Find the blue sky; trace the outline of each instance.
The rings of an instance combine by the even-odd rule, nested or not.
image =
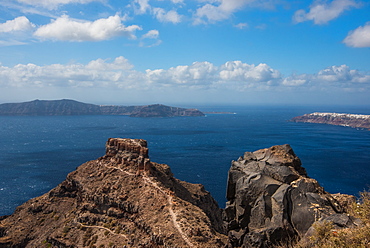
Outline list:
[[[99,104],[147,104],[158,103],[184,105],[211,104],[292,104],[296,105],[323,104],[370,105],[370,2],[357,0],[298,0],[294,1],[274,0],[0,0],[0,102],[18,102],[36,99],[58,99],[65,98]]]

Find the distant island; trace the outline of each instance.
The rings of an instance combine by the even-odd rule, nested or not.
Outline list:
[[[126,115],[132,117],[165,117],[188,116],[204,116],[206,115],[197,109],[190,109],[168,106],[159,104],[140,106],[130,106],[108,105],[98,105],[79,102],[74,100],[64,99],[60,100],[36,100],[28,102],[16,103],[8,103],[0,104],[0,115],[5,116],[46,116],[69,115]]]
[[[292,118],[291,121],[295,122],[316,123],[335,125],[345,126],[355,128],[361,128],[370,130],[370,115],[349,114],[343,113],[326,113],[314,112],[316,113],[307,114],[300,116]]]

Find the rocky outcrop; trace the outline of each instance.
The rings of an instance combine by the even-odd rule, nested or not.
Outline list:
[[[309,178],[299,159],[288,144],[246,153],[236,161],[233,161],[228,175],[226,208],[222,211],[215,201],[202,185],[184,182],[174,178],[168,165],[155,163],[150,160],[146,141],[141,139],[128,139],[110,138],[106,143],[106,152],[103,157],[83,164],[67,176],[66,180],[44,195],[30,200],[17,208],[13,215],[0,217],[0,247],[197,247],[201,248],[234,247],[289,247],[300,240],[304,240],[314,233],[313,224],[319,222],[331,222],[336,229],[361,225],[358,221],[346,213],[346,209],[355,202],[355,197],[346,195],[327,193],[316,180]]]
[[[251,152],[246,152],[244,156],[233,162],[228,174],[227,195],[227,203],[224,216],[228,231],[229,241],[229,247],[271,247],[292,242],[304,237],[314,222],[328,220],[341,227],[353,225],[353,219],[347,215],[339,202],[330,194],[324,191],[317,181],[308,177],[305,169],[301,166],[301,162],[289,145],[282,145]]]
[[[110,138],[106,144],[106,155],[96,160],[90,161],[80,166],[67,176],[66,180],[46,194],[30,200],[17,208],[13,215],[0,218],[0,247],[213,247],[223,247],[228,239],[224,234],[221,212],[215,201],[202,185],[184,182],[174,178],[168,165],[155,163],[150,160],[146,141],[138,139],[120,139]]]
[[[10,115],[22,116],[26,115],[31,116],[43,116],[66,115],[127,115],[133,117],[165,117],[188,116],[205,116],[202,112],[196,109],[190,109],[166,106],[159,104],[140,106],[127,106],[105,105],[100,105],[88,104],[72,100],[64,99],[62,100],[35,100],[30,102],[16,103],[10,103],[0,104],[0,115]]]
[[[314,112],[316,113],[307,114],[300,116],[292,118],[291,121],[295,122],[316,123],[335,125],[346,126],[354,128],[362,128],[370,130],[370,115],[347,114],[339,113],[324,113]]]

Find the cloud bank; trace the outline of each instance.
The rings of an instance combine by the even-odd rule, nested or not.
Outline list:
[[[55,64],[43,66],[32,64],[19,64],[13,67],[0,66],[0,88],[17,88],[21,87],[30,88],[60,87],[83,88],[128,89],[146,90],[171,88],[176,89],[197,89],[232,90],[240,92],[253,90],[278,91],[301,89],[370,91],[370,73],[351,69],[345,65],[328,67],[314,74],[302,74],[285,77],[277,70],[272,68],[266,64],[248,64],[241,61],[230,61],[218,66],[208,62],[195,62],[190,65],[182,65],[165,69],[147,70],[143,72],[134,70],[132,65],[126,58],[119,56],[112,61],[100,59],[94,60],[86,64]]]

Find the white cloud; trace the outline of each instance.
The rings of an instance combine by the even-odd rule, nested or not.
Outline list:
[[[246,23],[239,23],[233,26],[236,26],[234,27],[241,29],[245,29],[249,27],[250,26]]]
[[[67,15],[63,15],[49,24],[39,27],[34,34],[36,36],[40,38],[55,40],[66,41],[75,41],[79,42],[84,41],[97,41],[108,40],[114,37],[120,36],[124,36],[133,39],[137,37],[133,34],[137,30],[142,30],[138,25],[124,26],[121,22],[121,18],[117,15],[109,17],[105,19],[103,18],[92,22],[90,21],[78,20],[70,19]]]
[[[350,67],[346,65],[342,65],[340,66],[331,66],[324,69],[315,74],[309,74],[293,75],[284,79],[281,84],[285,86],[298,87],[308,87],[327,90],[330,89],[350,89],[355,90],[362,89],[366,89],[370,90],[370,74],[356,70],[350,69]]]
[[[25,16],[22,16],[18,17],[13,20],[9,20],[4,23],[0,23],[0,33],[12,32],[19,31],[28,31],[33,29],[34,27],[35,29],[35,25],[30,22]]]
[[[334,0],[330,2],[326,0],[322,1],[316,0],[310,7],[309,13],[302,9],[296,11],[293,17],[293,21],[297,23],[308,21],[312,20],[315,24],[325,24],[334,19],[340,16],[343,12],[352,8],[356,8],[361,5],[354,0]]]
[[[110,71],[119,70],[129,70],[133,68],[133,65],[129,63],[129,61],[125,58],[122,56],[118,56],[120,57],[115,58],[113,62],[111,63],[107,63],[106,61],[108,60],[99,59],[91,61],[86,65],[86,69],[89,69],[99,71],[107,71],[112,70]]]
[[[102,0],[17,0],[18,2],[23,3],[29,5],[36,6],[40,6],[49,9],[55,9],[59,6],[73,3],[84,4],[96,1],[98,2],[102,2]]]
[[[339,83],[344,82],[348,83],[365,82],[368,77],[369,76],[361,74],[358,70],[352,70],[346,65],[343,65],[339,66],[332,66],[318,72],[317,77],[318,80],[330,83],[330,82]]]
[[[191,87],[191,88],[198,87],[206,88],[214,83],[217,79],[217,67],[211,63],[207,62],[194,62],[191,66],[186,65],[182,66],[172,67],[167,70],[162,69],[152,70],[146,70],[146,75],[148,80],[150,84],[154,85],[163,86],[172,86],[176,85],[180,86]]]
[[[206,2],[206,4],[201,7],[197,9],[194,15],[194,24],[202,24],[210,22],[211,23],[224,20],[229,18],[233,13],[246,7],[247,6],[251,7],[264,8],[272,9],[276,2],[269,0],[214,0],[202,1],[199,2]]]
[[[139,44],[140,47],[152,47],[160,45],[162,42],[159,38],[159,31],[157,30],[151,30],[149,31],[141,37],[141,40]],[[152,41],[147,41],[150,40]]]
[[[302,75],[293,75],[286,78],[282,80],[282,85],[287,86],[289,86],[293,87],[302,86],[308,83],[312,79],[312,75],[304,74],[300,74]]]
[[[181,22],[182,16],[178,14],[175,10],[171,10],[167,12],[164,9],[160,8],[153,8],[153,12],[156,18],[161,22],[168,22],[177,23]]]
[[[71,64],[65,65],[59,64],[55,64],[44,66],[38,66],[34,64],[19,64],[11,68],[11,67],[0,66],[0,86],[25,87],[65,87],[106,87],[121,88],[125,84],[131,84],[126,86],[129,87],[135,82],[130,81],[130,76],[135,75],[136,71],[131,71],[132,65],[123,57],[117,57],[112,63],[108,63],[104,60],[100,59],[94,60],[85,65],[81,64]],[[135,80],[139,78],[140,77],[136,77]]]
[[[22,4],[20,4],[16,1],[8,1],[10,0],[5,1],[3,0],[1,4],[4,9],[13,10],[19,11],[19,12],[24,14],[27,15],[31,14],[32,15],[38,15],[52,18],[56,18],[57,17],[53,14],[52,13],[53,11],[35,6],[31,6]]]
[[[244,63],[240,61],[230,61],[218,66],[208,62],[195,62],[190,65],[182,65],[165,69],[147,70],[143,72],[136,71],[126,58],[121,56],[111,60],[96,59],[86,64],[55,64],[43,66],[32,64],[20,64],[13,67],[0,66],[0,88],[45,88],[49,87],[78,88],[101,88],[112,90],[123,89],[154,90],[171,89],[175,90],[210,89],[221,91],[226,90],[238,91],[242,92],[255,90],[276,91],[307,89],[332,92],[345,90],[366,92],[370,90],[370,74],[352,69],[345,65],[328,67],[314,74],[308,74],[292,75],[284,78],[279,71],[263,63],[256,65]]]
[[[159,36],[159,31],[157,30],[151,30],[149,31],[141,37],[143,38],[141,39],[157,39]]]
[[[280,72],[276,70],[271,68],[267,65],[262,63],[258,65],[242,63],[241,61],[230,61],[220,66],[219,73],[220,82],[225,85],[229,88],[235,89],[239,91],[243,91],[254,88],[257,89],[268,89],[272,86],[277,86],[281,80],[281,76]]]
[[[175,24],[181,22],[183,16],[179,14],[176,10],[173,9],[168,11],[162,8],[157,7],[153,7],[149,4],[149,0],[133,0],[132,5],[134,9],[134,13],[138,15],[145,14],[148,12],[154,16],[158,21],[163,22],[170,22]],[[183,0],[171,0],[172,3],[177,4],[183,3]]]
[[[256,66],[252,64],[252,65],[247,64],[240,61],[231,61],[226,63],[220,67],[220,71],[219,74],[221,79],[225,81],[233,81],[251,83],[258,82],[262,82],[270,85],[276,80],[281,78],[280,72],[271,68],[266,64],[262,63]]]
[[[0,40],[0,47],[3,46],[12,46],[19,45],[23,45],[27,44],[27,43],[20,41],[16,40],[12,40],[13,39],[9,40]]]
[[[350,31],[346,38],[342,41],[348,46],[353,47],[370,47],[370,22],[368,22],[363,26],[361,26],[354,30]]]
[[[231,13],[227,12],[223,10],[218,6],[216,6],[209,4],[207,4],[202,7],[197,9],[196,11],[194,23],[195,24],[207,23],[206,22],[204,19],[205,18],[210,22],[212,23],[218,21],[224,20],[228,18]]]
[[[133,2],[134,10],[136,14],[143,14],[147,12],[149,10],[151,10],[151,6],[149,4],[149,0],[134,0]]]
[[[7,46],[24,45],[31,41],[32,41],[32,34],[36,27],[36,25],[35,25],[28,20],[25,16],[21,16],[11,20],[9,20],[4,23],[0,23],[0,36],[1,34],[0,46]]]

